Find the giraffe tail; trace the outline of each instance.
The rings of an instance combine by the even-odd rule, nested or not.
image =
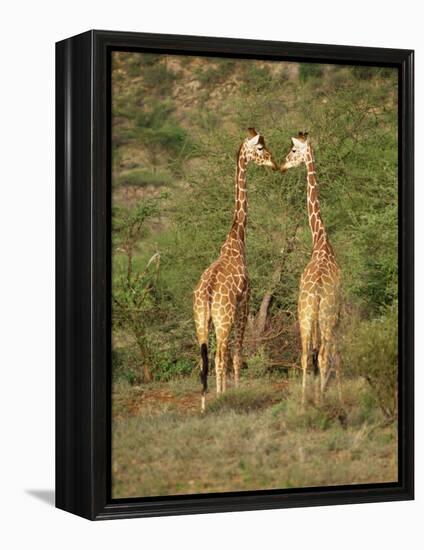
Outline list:
[[[194,313],[197,337],[200,348],[201,359],[200,370],[200,380],[202,385],[201,400],[201,410],[203,413],[205,409],[206,395],[208,386],[207,382],[208,376],[208,337],[210,318],[210,295],[209,288],[206,287],[197,291],[197,297],[195,293]]]
[[[205,409],[205,404],[206,394],[208,386],[207,382],[208,378],[208,348],[206,343],[202,343],[200,347],[202,362],[201,370],[200,374],[200,378],[202,385],[202,394],[201,399],[202,407],[201,405],[202,413]]]
[[[202,389],[202,395],[206,394],[207,389],[208,367],[208,348],[206,343],[202,343],[200,349],[202,361],[201,373],[200,374],[200,379],[203,386]]]
[[[313,372],[314,376],[317,376],[319,374],[318,357],[319,352],[318,351],[315,347],[312,352],[312,358]]]

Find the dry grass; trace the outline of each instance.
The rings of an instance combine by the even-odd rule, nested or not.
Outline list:
[[[331,387],[325,405],[318,407],[310,403],[303,414],[299,407],[299,384],[293,379],[288,390],[287,384],[249,380],[238,390],[231,390],[219,400],[210,395],[208,409],[205,415],[199,414],[199,395],[197,379],[188,379],[166,384],[156,384],[143,388],[136,388],[121,384],[115,386],[113,434],[113,496],[117,498],[144,496],[303,487],[397,481],[397,436],[395,423],[386,426],[365,385],[359,380],[345,382],[346,402],[342,410]]]

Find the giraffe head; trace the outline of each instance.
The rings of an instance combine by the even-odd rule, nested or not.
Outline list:
[[[304,132],[299,132],[298,137],[291,137],[292,145],[290,150],[280,168],[281,172],[284,172],[290,168],[297,167],[303,163],[307,164],[306,163],[307,159],[308,141],[308,133]]]
[[[248,128],[248,135],[242,145],[242,150],[247,162],[251,161],[260,166],[268,166],[275,170],[278,168],[270,152],[266,147],[264,137],[257,132],[254,128]]]

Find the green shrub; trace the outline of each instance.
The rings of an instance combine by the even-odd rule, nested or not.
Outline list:
[[[244,76],[242,88],[248,94],[254,91],[261,91],[271,87],[272,85],[272,75],[267,67],[263,67],[247,63],[244,68]]]
[[[396,417],[397,411],[398,348],[398,313],[396,305],[386,311],[381,317],[361,323],[354,321],[344,339],[342,353],[348,365],[348,369],[351,374],[361,376],[366,379],[373,391],[374,397],[386,418],[391,421]]]
[[[219,73],[218,69],[212,66],[205,69],[199,68],[194,71],[194,74],[197,80],[204,86],[208,86],[214,83],[216,83]]]
[[[267,372],[267,367],[268,359],[265,351],[263,347],[259,348],[249,359],[248,369],[249,371],[249,377],[260,378],[264,376]]]
[[[170,89],[176,77],[175,73],[169,71],[165,65],[161,63],[157,63],[142,68],[141,72],[145,85],[153,90],[155,95],[162,95],[170,91]]]
[[[339,425],[345,426],[346,422],[346,413],[342,406],[335,400],[326,399],[320,406],[309,402],[303,411],[300,406],[300,400],[298,395],[291,395],[287,400],[276,405],[273,409],[273,413],[275,417],[281,416],[284,420],[288,430],[298,430],[311,431],[318,430],[323,431]]]
[[[162,353],[153,357],[154,367],[153,375],[155,380],[165,382],[185,377],[190,376],[195,368],[192,362],[184,358],[175,359],[175,354],[167,353]]]
[[[197,80],[205,87],[214,86],[223,82],[230,77],[232,73],[235,69],[235,62],[231,60],[225,59],[217,59],[215,62],[216,64],[205,67],[201,67],[197,68],[194,72]]]
[[[150,54],[146,53],[142,55],[135,53],[127,53],[127,67],[128,75],[132,77],[138,77],[142,75],[145,69],[155,65],[160,62],[162,56],[155,54]]]
[[[114,347],[112,350],[112,376],[114,381],[125,380],[128,384],[133,385],[142,379],[142,373],[137,371],[137,352],[131,348],[118,348]]]
[[[321,64],[313,63],[301,63],[299,67],[299,79],[302,81],[306,81],[310,79],[314,79],[321,78],[323,74],[323,69]]]

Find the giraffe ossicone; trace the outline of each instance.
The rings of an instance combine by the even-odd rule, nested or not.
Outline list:
[[[201,410],[205,410],[209,361],[208,354],[208,340],[210,324],[213,324],[216,336],[216,353],[215,357],[216,387],[218,395],[226,390],[226,376],[229,348],[229,337],[234,331],[234,345],[233,362],[235,387],[239,384],[240,371],[242,363],[242,347],[249,306],[249,281],[246,262],[245,246],[247,218],[247,203],[246,170],[248,163],[252,161],[257,165],[270,167],[276,171],[277,166],[265,144],[264,138],[253,128],[248,128],[248,135],[240,146],[237,157],[235,189],[235,206],[232,226],[222,247],[218,259],[204,271],[194,291],[193,311],[197,337],[200,349],[201,358],[200,377],[202,385]]]
[[[291,138],[292,147],[280,168],[281,172],[305,164],[307,173],[307,207],[309,222],[313,243],[311,259],[302,273],[300,283],[298,305],[298,314],[302,351],[301,359],[302,367],[302,408],[305,404],[307,372],[310,361],[320,374],[320,385],[318,398],[322,400],[329,378],[329,365],[332,360],[336,375],[340,401],[342,401],[340,359],[337,347],[337,330],[340,308],[340,283],[341,273],[338,265],[322,219],[318,195],[313,152],[307,133],[300,132],[298,136]]]

